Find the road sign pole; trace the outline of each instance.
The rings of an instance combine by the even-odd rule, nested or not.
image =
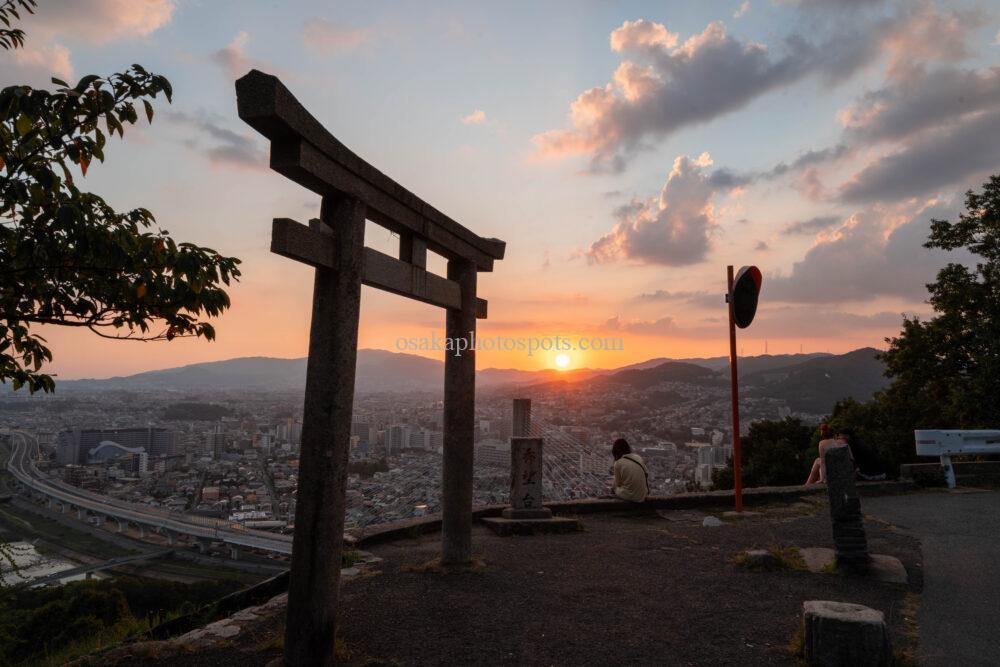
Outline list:
[[[742,512],[742,482],[740,432],[738,378],[736,347],[736,330],[734,312],[734,267],[730,264],[727,268],[727,278],[728,288],[727,297],[729,317],[730,360],[733,437],[733,463],[735,508],[736,512]]]

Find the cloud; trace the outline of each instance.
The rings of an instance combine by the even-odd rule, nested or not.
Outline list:
[[[745,15],[750,9],[750,4],[749,0],[744,0],[741,4],[735,11],[733,14],[733,19],[738,19]]]
[[[923,134],[905,144],[897,151],[874,160],[839,188],[839,199],[846,202],[896,201],[910,197],[930,195],[945,187],[957,185],[968,186],[974,177],[980,177],[995,169],[1000,162],[1000,108],[971,117],[964,122]]]
[[[630,322],[622,321],[617,315],[604,323],[602,328],[607,330],[622,331],[639,335],[653,336],[660,335],[667,335],[679,333],[681,331],[672,317],[663,317],[654,321],[632,321]]]
[[[799,338],[870,337],[873,333],[888,334],[898,330],[902,323],[902,313],[883,311],[870,314],[862,314],[812,306],[783,306],[763,305],[758,311],[752,329],[753,335],[758,338],[768,337],[780,339]],[[605,321],[599,328],[606,331],[628,333],[643,336],[663,336],[672,338],[695,339],[724,335],[724,317],[706,317],[697,319],[698,324],[690,325],[679,324],[673,317],[667,316],[651,320],[626,320],[616,316]],[[724,312],[725,306],[721,299],[713,305]]]
[[[42,88],[51,88],[51,78],[56,77],[72,83],[74,70],[69,49],[57,43],[45,44],[39,46],[29,40],[23,47],[5,53],[0,68],[0,75],[5,80],[16,79],[20,83]]]
[[[765,241],[761,240],[755,244],[754,249],[755,251],[762,252],[769,251],[770,247]]]
[[[352,50],[360,46],[370,39],[370,33],[366,30],[343,27],[323,18],[314,17],[307,20],[303,29],[303,40],[308,48],[322,54],[328,54]]]
[[[672,292],[666,290],[658,289],[650,293],[642,293],[633,298],[634,301],[641,302],[680,301],[689,301],[695,298],[704,296],[706,293],[702,291],[676,291]]]
[[[467,125],[476,125],[485,123],[487,120],[487,116],[485,112],[477,109],[467,115],[460,118],[460,123]]]
[[[909,3],[891,30],[887,31],[882,43],[883,49],[890,54],[889,75],[894,76],[904,73],[916,63],[932,61],[959,61],[969,56],[967,42],[969,33],[981,26],[985,18],[982,12],[973,10],[953,10],[940,13],[931,0]]]
[[[812,235],[828,229],[841,222],[842,218],[835,216],[818,216],[809,219],[790,223],[784,227],[781,233],[784,235]]]
[[[856,337],[871,338],[873,333],[891,333],[900,329],[902,324],[902,313],[885,311],[868,314],[861,314],[825,308],[794,306],[777,308],[762,308],[756,315],[752,329],[754,335],[758,338],[766,337],[784,339],[793,338],[825,338]]]
[[[187,147],[200,152],[214,165],[251,169],[266,169],[268,165],[267,154],[259,147],[252,136],[235,132],[223,126],[224,118],[218,115],[201,112],[192,114],[180,111],[170,111],[167,115],[168,120],[196,131],[198,136],[190,136],[183,141]]]
[[[788,274],[766,278],[761,296],[769,301],[816,303],[865,302],[881,297],[895,297],[922,302],[927,296],[925,285],[934,279],[937,270],[948,262],[967,262],[967,253],[924,248],[930,229],[930,220],[934,218],[954,219],[955,211],[948,206],[937,204],[912,214],[876,207],[870,208],[849,217],[836,229],[820,235],[816,243],[806,254],[802,261],[795,263]]]
[[[250,58],[247,53],[250,36],[246,31],[240,31],[227,46],[214,52],[210,56],[210,60],[224,70],[228,77],[234,80],[240,78],[250,70],[260,66],[261,62]]]
[[[718,188],[702,170],[712,162],[705,152],[695,161],[684,155],[677,157],[667,180],[658,197],[643,201],[635,199],[615,210],[618,222],[609,233],[593,243],[586,253],[589,261],[601,263],[623,260],[633,260],[641,263],[680,266],[693,264],[703,260],[709,248],[709,237],[716,224],[711,200]]]
[[[867,142],[900,140],[928,129],[939,127],[944,123],[954,124],[963,118],[983,111],[1000,108],[1000,67],[978,70],[944,67],[931,71],[922,67],[910,69],[906,75],[877,90],[866,92],[839,115],[846,134],[853,142]]]
[[[608,83],[582,92],[570,105],[568,127],[546,131],[533,137],[537,156],[550,159],[579,154],[588,157],[590,172],[619,172],[637,152],[685,127],[704,123],[742,108],[764,94],[817,74],[834,84],[888,53],[890,74],[901,75],[916,63],[957,60],[967,56],[965,43],[970,30],[981,17],[975,12],[939,13],[931,2],[900,5],[892,12],[859,17],[856,12],[812,23],[808,30],[815,38],[792,32],[774,48],[730,36],[721,22],[710,23],[703,31],[684,40],[662,24],[642,19],[625,22],[611,33],[611,49],[625,56]]]
[[[57,35],[79,39],[95,44],[102,44],[121,39],[131,39],[148,36],[171,21],[176,5],[174,0],[48,0],[40,2],[35,14],[24,17],[24,27],[30,38],[38,32],[49,38]]]
[[[755,176],[755,178],[774,179],[790,173],[801,172],[809,168],[835,161],[848,155],[853,151],[847,143],[841,143],[832,147],[804,152],[789,164],[782,162],[765,172]]]
[[[636,57],[647,65],[624,59],[609,84],[584,91],[570,106],[570,128],[545,132],[533,138],[538,154],[543,157],[559,157],[572,154],[590,155],[592,171],[621,171],[629,157],[645,146],[647,140],[661,138],[687,126],[702,123],[743,106],[762,93],[800,78],[814,67],[815,51],[803,40],[789,40],[783,56],[774,59],[763,44],[740,41],[728,35],[722,22],[711,23],[701,32],[679,44],[679,36],[661,24],[641,19],[625,22],[611,34],[611,46],[614,51]]]
[[[37,7],[34,14],[21,11],[22,20],[17,24],[27,33],[24,47],[6,53],[0,64],[0,77],[5,81],[15,81],[38,87],[50,87],[53,76],[73,83],[74,71],[71,52],[63,43],[66,38],[103,46],[112,41],[148,36],[171,21],[175,5],[174,0],[149,0],[141,3],[128,0],[48,0]]]

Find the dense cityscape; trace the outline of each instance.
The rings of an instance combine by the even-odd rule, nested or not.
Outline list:
[[[1,401],[0,427],[32,435],[38,443],[37,468],[43,474],[116,501],[234,523],[250,528],[288,534],[294,527],[299,448],[302,428],[301,398],[296,392],[190,391],[177,396],[156,392],[74,390],[54,396],[12,394]],[[478,506],[502,504],[508,500],[512,398],[525,394],[533,399],[531,433],[545,438],[544,495],[553,500],[595,497],[610,492],[610,442],[625,436],[648,463],[653,493],[667,494],[711,486],[712,471],[725,465],[732,452],[728,387],[714,376],[712,381],[699,380],[608,384],[599,382],[545,383],[525,388],[498,388],[481,392],[476,413],[474,503]],[[357,532],[368,526],[440,512],[442,402],[434,392],[380,392],[358,394],[353,415],[345,529]],[[744,427],[755,419],[787,417],[792,411],[781,399],[748,397],[743,400]]]

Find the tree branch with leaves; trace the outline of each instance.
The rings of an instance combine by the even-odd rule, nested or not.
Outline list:
[[[218,316],[231,305],[225,288],[240,277],[239,260],[195,244],[175,241],[166,230],[156,228],[154,215],[143,207],[119,213],[99,195],[80,189],[77,178],[84,178],[93,160],[103,162],[116,134],[123,139],[126,126],[137,124],[141,110],[148,123],[154,118],[153,101],[162,95],[170,103],[172,90],[168,80],[137,65],[104,78],[89,74],[74,85],[52,78],[57,88],[51,91],[20,85],[0,90],[0,383],[10,381],[15,389],[53,391],[54,379],[42,370],[54,358],[43,337],[32,331],[34,325],[82,326],[105,338],[152,341],[191,336],[214,340],[215,330],[205,319]],[[0,10],[0,21],[9,26],[7,13],[17,17],[10,0]],[[23,44],[23,32],[15,38],[6,32],[10,49]]]

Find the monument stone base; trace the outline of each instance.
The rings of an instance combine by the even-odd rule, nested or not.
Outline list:
[[[548,518],[516,518],[494,517],[483,518],[482,521],[496,534],[500,536],[549,534],[559,534],[577,532],[583,530],[581,522],[574,518],[552,516]]]
[[[550,509],[545,507],[539,508],[523,508],[507,507],[502,512],[502,517],[506,519],[516,520],[527,519],[548,519],[553,517],[552,513]]]

